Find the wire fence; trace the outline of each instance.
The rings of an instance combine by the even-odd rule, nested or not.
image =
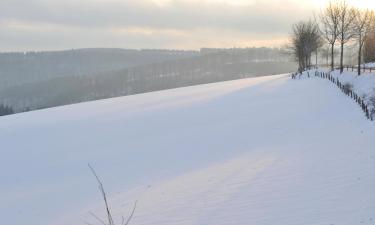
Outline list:
[[[354,71],[358,72],[358,66],[346,65],[348,66],[343,66],[344,70],[354,72],[356,72]],[[375,72],[375,68],[373,67],[367,67],[363,66],[359,69],[361,69],[361,72],[368,72],[370,73]],[[338,70],[340,70],[340,67],[337,67],[339,68],[335,68]]]

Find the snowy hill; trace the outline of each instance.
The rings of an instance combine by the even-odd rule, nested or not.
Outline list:
[[[0,132],[1,154],[0,160],[1,194],[0,214],[3,224],[22,225],[59,225],[100,224],[90,216],[90,211],[104,218],[104,210],[100,194],[95,180],[87,167],[87,162],[93,165],[104,182],[115,218],[120,224],[122,215],[128,215],[134,202],[138,199],[138,205],[131,225],[302,225],[340,225],[375,224],[375,137],[375,124],[366,120],[360,108],[351,100],[341,93],[325,79],[311,79],[291,80],[286,74],[183,88],[74,105],[8,116],[0,118]]]

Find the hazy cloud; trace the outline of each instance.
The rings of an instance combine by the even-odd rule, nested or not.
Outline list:
[[[204,46],[214,47],[233,46],[250,46],[270,44],[277,45],[284,41],[288,34],[291,24],[312,11],[305,5],[296,0],[265,0],[261,1],[253,0],[200,0],[140,0],[136,1],[124,0],[27,0],[1,0],[0,5],[0,51],[16,50],[76,48],[85,47],[114,47],[137,48],[198,48]]]

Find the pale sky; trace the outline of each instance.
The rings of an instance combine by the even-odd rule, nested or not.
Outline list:
[[[151,48],[198,49],[202,47],[241,47],[264,46],[279,46],[285,43],[289,35],[291,26],[294,22],[311,17],[321,7],[328,1],[324,0],[182,0],[0,0],[0,51],[56,50],[63,49],[98,47],[131,48]],[[358,6],[375,8],[375,0],[350,0],[350,2]]]

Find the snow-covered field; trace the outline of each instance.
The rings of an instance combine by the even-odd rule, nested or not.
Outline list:
[[[359,77],[356,71],[352,72],[350,69],[349,71],[345,70],[341,75],[339,69],[331,72],[326,68],[324,69],[319,69],[318,71],[328,72],[335,78],[339,79],[343,85],[348,84],[352,85],[352,90],[360,96],[364,101],[371,111],[375,114],[375,73],[370,73],[369,71],[363,72]],[[301,78],[307,78],[307,72],[304,72]],[[314,74],[316,70],[311,70],[309,74]]]
[[[368,68],[375,68],[375,62],[373,62],[365,64],[365,67]]]
[[[104,212],[103,204],[94,178],[86,165],[91,162],[104,182],[116,220],[121,224],[121,216],[129,214],[134,202],[138,199],[138,205],[131,225],[140,225],[339,225],[375,224],[375,124],[367,120],[358,106],[329,82],[319,78],[292,80],[285,75],[279,75],[190,87],[74,105],[9,116],[0,118],[0,178],[0,210],[1,224],[12,225],[61,225],[100,224],[90,216],[90,210],[103,218]]]
[[[331,74],[333,74],[333,76],[339,78],[340,81],[345,84],[345,83],[349,83],[353,85],[353,90],[359,92],[359,95],[364,96],[369,96],[373,94],[375,97],[375,74],[373,73],[363,73],[362,75],[358,76],[356,72],[350,72],[346,71],[342,74],[339,73],[339,71],[335,71]]]
[[[371,104],[370,99],[371,97],[375,98],[375,74],[373,73],[365,72],[361,75],[359,76],[358,77],[357,72],[344,71],[344,73],[340,75],[339,71],[334,71],[332,74],[333,76],[338,78],[343,84],[347,83],[352,84],[353,88],[353,92],[354,91],[358,94],[369,104]]]

